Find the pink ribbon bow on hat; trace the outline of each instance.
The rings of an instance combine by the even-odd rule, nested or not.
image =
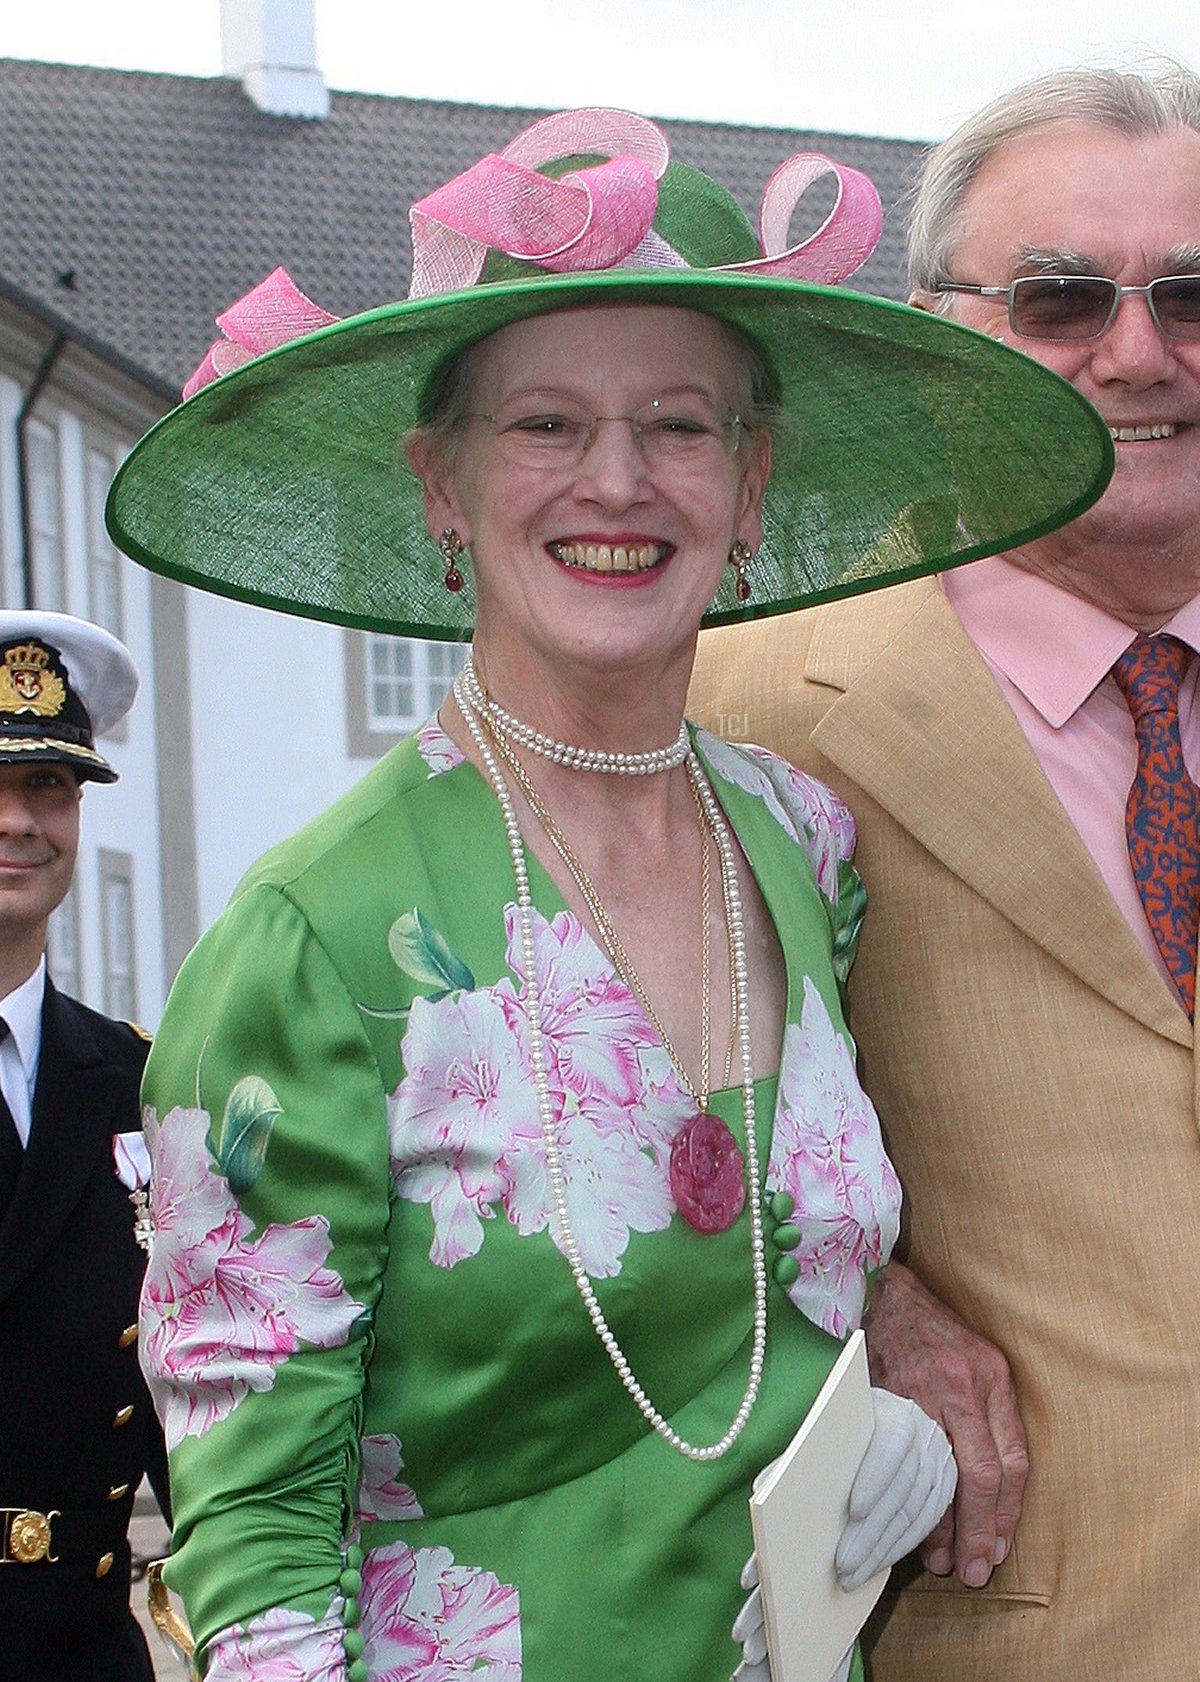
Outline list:
[[[488,156],[414,205],[410,212],[414,252],[410,299],[468,288],[478,282],[489,251],[496,250],[558,273],[598,271],[618,267],[687,269],[687,261],[653,230],[660,181],[669,161],[668,141],[656,124],[634,114],[604,107],[555,113],[532,124],[499,153]],[[763,192],[758,222],[763,257],[702,272],[763,275],[834,285],[851,275],[873,250],[882,229],[882,206],[869,177],[813,152],[788,158],[772,175]],[[222,334],[183,388],[184,397],[252,358],[337,320],[306,297],[283,268],[279,268],[216,319]],[[838,179],[836,202],[820,228],[798,244],[787,245],[791,217],[803,193],[827,172]],[[555,158],[596,154],[605,161],[552,180],[538,171]]]
[[[603,107],[553,114],[528,127],[499,154],[490,155],[412,207],[414,253],[412,298],[475,285],[491,248],[561,273],[613,268],[687,268],[686,260],[652,230],[658,187],[670,156],[667,140],[656,124],[634,114]],[[795,155],[773,172],[761,199],[759,225],[763,257],[710,272],[756,273],[836,285],[859,267],[877,243],[883,225],[878,192],[867,176],[816,153]],[[838,178],[837,200],[822,226],[805,241],[787,245],[790,219],[804,191],[827,172]],[[598,154],[608,161],[553,179],[539,173],[540,166],[572,154]]]
[[[181,390],[185,400],[207,384],[257,356],[340,319],[317,306],[300,291],[284,268],[279,267],[215,319],[223,337],[214,343]]]

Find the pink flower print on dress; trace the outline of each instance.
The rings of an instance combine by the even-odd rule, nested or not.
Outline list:
[[[804,1236],[793,1253],[801,1272],[787,1293],[805,1316],[841,1340],[860,1322],[868,1274],[886,1263],[899,1233],[900,1185],[885,1151],[876,1112],[858,1082],[851,1051],[834,1026],[824,1002],[811,980],[805,977],[802,1021],[785,1029],[771,1155],[766,1181],[768,1193],[787,1191],[795,1201],[794,1221]]]
[[[360,1474],[357,1501],[357,1517],[362,1520],[393,1521],[408,1520],[423,1517],[422,1510],[411,1487],[401,1482],[399,1476],[404,1466],[399,1438],[389,1433],[365,1435],[360,1442]]]
[[[362,1307],[348,1295],[338,1274],[324,1265],[331,1247],[327,1220],[318,1214],[287,1225],[271,1225],[253,1239],[254,1224],[241,1210],[225,1178],[214,1171],[206,1141],[211,1118],[204,1110],[175,1108],[159,1123],[153,1110],[146,1111],[145,1129],[154,1167],[153,1194],[155,1241],[142,1290],[143,1362],[171,1450],[187,1436],[200,1436],[228,1414],[252,1391],[270,1390],[278,1367],[304,1343],[321,1349],[343,1345]]]
[[[661,1168],[631,1134],[625,1137],[576,1108],[563,1113],[557,1129],[568,1217],[585,1271],[594,1279],[618,1275],[631,1232],[664,1231],[675,1212],[667,1180]],[[515,1151],[505,1162],[511,1176],[504,1204],[510,1219],[524,1235],[550,1226],[551,1195],[541,1135],[523,1150]]]
[[[663,1231],[675,1212],[665,1171],[672,1137],[692,1109],[675,1086],[676,1112],[672,1115],[647,1071],[661,1075],[662,1048],[643,1010],[575,916],[562,911],[549,923],[535,911],[532,918],[535,966],[551,1095],[558,1115],[558,1137],[569,1217],[585,1270],[594,1278],[618,1274],[631,1231]],[[539,1117],[537,1129],[518,1138],[502,1165],[508,1176],[505,1210],[523,1234],[549,1226],[551,1198]],[[511,1019],[527,1047],[528,1031],[523,992],[510,996],[500,989]],[[519,966],[516,908],[506,907],[510,967]]]
[[[838,865],[853,858],[856,836],[854,820],[849,808],[823,784],[801,772],[770,751],[751,744],[732,745],[702,732],[697,732],[698,745],[714,771],[726,781],[763,800],[781,827],[807,853],[822,894],[833,904],[838,900]]]
[[[346,1657],[343,1644],[344,1626],[335,1604],[321,1621],[289,1608],[275,1608],[249,1621],[248,1626],[234,1625],[218,1634],[207,1644],[206,1682],[346,1682]]]
[[[429,1255],[436,1266],[450,1267],[479,1251],[483,1237],[482,1221],[493,1218],[506,1184],[500,1161],[511,1148],[514,1131],[537,1132],[536,1102],[521,1046],[493,990],[483,990],[431,1000],[417,998],[412,1007],[402,1046],[405,1075],[389,1102],[389,1132],[393,1174],[398,1194],[409,1201],[429,1203],[434,1221],[434,1241]]]
[[[519,1598],[516,1588],[504,1585],[489,1571],[454,1564],[453,1556],[444,1546],[415,1551],[399,1541],[368,1553],[363,1566],[362,1631],[365,1642],[363,1655],[369,1675],[378,1682],[454,1682],[468,1678],[473,1682],[522,1682]]]
[[[576,918],[564,911],[549,922],[534,912],[533,927],[550,1090],[557,1115],[569,1211],[585,1267],[595,1278],[617,1274],[631,1231],[662,1231],[674,1213],[665,1170],[674,1134],[694,1109],[669,1073],[669,1061],[644,1013]],[[478,1252],[497,1203],[523,1235],[549,1226],[551,1200],[530,1055],[524,998],[507,977],[492,988],[415,1001],[401,1048],[406,1073],[389,1106],[393,1177],[400,1197],[429,1204],[435,1224],[431,1260],[447,1268]],[[510,966],[517,967],[515,906],[506,907]]]
[[[535,911],[533,917],[535,977],[541,1004],[543,1034],[563,1088],[598,1117],[606,1116],[613,1127],[625,1127],[625,1112],[641,1101],[645,1084],[642,1055],[660,1044],[646,1015],[578,919],[566,910],[549,922]],[[507,961],[514,974],[521,974],[517,910],[511,903],[504,912],[508,939]],[[509,1006],[514,1021],[519,1015],[522,1042],[526,1039],[524,991]]]
[[[444,730],[434,716],[425,723],[417,733],[416,739],[419,755],[429,768],[431,777],[453,769],[465,762],[465,756]]]

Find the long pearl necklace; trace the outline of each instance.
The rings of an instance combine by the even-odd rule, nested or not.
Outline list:
[[[573,746],[548,736],[519,720],[486,694],[469,657],[460,675],[461,686],[474,709],[484,716],[494,732],[540,756],[571,769],[630,776],[650,775],[676,768],[685,762],[690,751],[690,740],[685,719],[674,742],[663,748],[631,753]]]
[[[701,840],[701,1076],[699,1089],[693,1082],[641,982],[601,898],[558,823],[550,813],[512,747],[503,737],[493,739],[529,806],[566,867],[587,906],[614,969],[644,1010],[674,1065],[681,1086],[701,1111],[706,1111],[710,1089],[710,930],[711,912],[708,859],[709,828],[701,794],[689,770],[689,782],[698,811]],[[737,1037],[737,999],[734,981],[735,959],[732,932],[735,922],[725,895],[725,915],[729,946],[731,1030],[725,1058],[723,1084],[727,1084]]]
[[[604,1315],[583,1263],[568,1213],[565,1181],[554,1103],[550,1085],[535,956],[532,897],[516,809],[485,726],[485,717],[474,703],[463,672],[454,683],[454,696],[482,760],[502,813],[515,880],[521,957],[529,1033],[529,1050],[558,1240],[592,1325],[621,1382],[648,1424],[677,1452],[696,1463],[714,1460],[726,1454],[740,1435],[757,1400],[764,1364],[767,1323],[767,1280],[756,1131],[745,935],[732,841],[715,796],[689,742],[687,763],[720,857],[723,890],[729,913],[729,934],[742,1078],[743,1116],[747,1151],[754,1300],[753,1335],[747,1384],[737,1412],[722,1438],[710,1445],[692,1445],[672,1428],[641,1386]]]

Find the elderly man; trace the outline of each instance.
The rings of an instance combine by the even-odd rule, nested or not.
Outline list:
[[[1115,439],[1116,473],[1100,502],[1068,528],[957,572],[707,639],[697,670],[696,714],[726,733],[767,743],[834,785],[852,804],[872,907],[851,987],[851,1024],[907,1195],[907,1265],[887,1269],[875,1295],[868,1330],[876,1381],[911,1394],[947,1426],[960,1464],[960,1496],[892,1608],[874,1652],[874,1682],[1176,1681],[1196,1674],[1200,1644],[1200,1299],[1193,1272],[1200,1227],[1200,1149],[1192,1027],[1197,936],[1200,614],[1200,80],[1173,66],[1149,77],[1082,71],[1042,79],[996,101],[931,154],[911,225],[912,301],[998,338],[1056,370],[1099,408]]]
[[[70,889],[78,847],[82,782],[114,782],[116,774],[95,746],[94,735],[111,728],[131,706],[138,680],[126,648],[104,630],[61,614],[0,611],[0,1364],[0,1677],[23,1682],[151,1682],[146,1644],[130,1610],[130,1555],[127,1534],[135,1488],[148,1469],[165,1501],[165,1453],[137,1361],[137,1305],[144,1263],[136,1197],[150,1170],[139,1128],[138,1086],[147,1048],[141,1031],[98,1014],[55,991],[44,964],[48,920]]]

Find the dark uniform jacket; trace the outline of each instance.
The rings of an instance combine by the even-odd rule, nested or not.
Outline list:
[[[147,1470],[162,1502],[167,1488],[163,1444],[138,1364],[136,1328],[139,1291],[146,1258],[134,1239],[135,1210],[113,1164],[113,1137],[140,1127],[138,1089],[148,1047],[134,1030],[57,993],[47,979],[39,1069],[29,1142],[22,1161],[0,1156],[0,1506],[11,1511],[0,1516],[0,1680],[16,1682],[149,1682],[152,1672],[144,1640],[129,1609],[130,1553],[126,1536],[135,1490]],[[50,1521],[49,1557],[24,1562],[12,1554],[37,1552],[37,1519],[23,1521],[23,1538],[13,1535],[13,1508],[63,1516]]]

